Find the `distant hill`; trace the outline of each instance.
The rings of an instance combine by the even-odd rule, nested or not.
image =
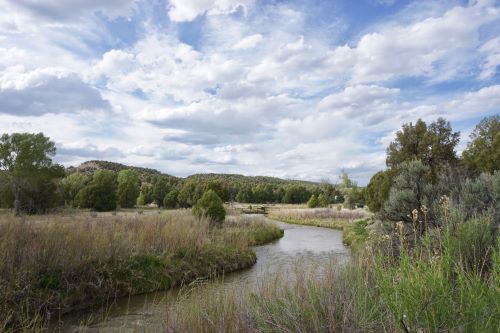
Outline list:
[[[120,163],[97,160],[90,160],[92,161],[87,161],[76,167],[71,167],[67,168],[67,173],[80,172],[91,174],[98,170],[110,170],[115,172],[119,172],[122,170],[130,169],[138,172],[143,180],[147,179],[148,180],[153,176],[162,175],[170,178],[175,181],[192,180],[203,182],[218,180],[228,183],[237,184],[244,184],[255,185],[260,184],[283,185],[295,184],[299,185],[310,186],[318,185],[320,183],[300,180],[283,179],[275,177],[259,176],[246,176],[239,174],[226,174],[218,173],[196,174],[191,175],[185,178],[177,177],[163,173],[158,170],[154,169],[139,167],[125,165]]]
[[[142,181],[150,181],[152,176],[162,175],[173,179],[178,180],[178,177],[166,174],[154,169],[139,167],[125,165],[120,163],[105,161],[96,160],[92,160],[83,163],[76,167],[71,167],[67,168],[67,173],[80,172],[88,174],[92,174],[98,170],[108,170],[116,172],[119,172],[123,170],[135,170],[139,174]]]
[[[210,173],[205,174],[194,174],[185,178],[204,182],[214,180],[219,180],[231,183],[235,183],[258,184],[285,185],[293,184],[309,186],[310,185],[318,185],[319,183],[315,182],[299,180],[281,179],[282,178],[263,176],[246,176],[239,174],[232,174]]]

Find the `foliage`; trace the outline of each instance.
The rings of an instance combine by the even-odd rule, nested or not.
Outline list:
[[[493,172],[500,169],[500,115],[496,115],[490,117],[484,118],[475,128],[470,136],[471,142],[470,141],[463,153],[463,163],[468,170],[473,174],[477,174],[481,172]]]
[[[136,171],[130,169],[126,169],[119,172],[117,179],[118,183],[117,188],[117,194],[118,202],[121,208],[133,208],[137,202],[138,197],[140,192],[140,182],[138,174]]]
[[[425,205],[429,206],[433,199],[433,193],[431,184],[429,180],[429,167],[418,160],[408,162],[403,162],[399,167],[399,174],[394,179],[393,185],[390,190],[389,197],[385,203],[382,210],[382,216],[387,220],[396,222],[401,221],[408,222],[412,222],[411,214],[414,209],[419,211],[421,207]]]
[[[44,212],[48,209],[57,205],[59,201],[57,197],[57,186],[56,181],[64,176],[64,171],[62,167],[53,163],[52,158],[56,152],[55,144],[41,133],[37,134],[25,133],[14,133],[13,135],[5,134],[0,137],[0,170],[4,171],[4,177],[11,189],[14,199],[13,205],[17,216],[23,211],[31,213]]]
[[[329,205],[329,200],[326,194],[324,193],[320,193],[318,197],[318,207],[328,207]]]
[[[64,200],[67,205],[73,206],[75,198],[80,190],[84,188],[88,184],[90,177],[83,173],[75,172],[65,177],[61,182],[64,194]]]
[[[106,211],[115,210],[117,202],[116,193],[116,178],[114,172],[107,170],[97,170],[94,174],[90,183],[78,192],[75,201],[80,208],[90,208],[97,211]]]
[[[154,201],[158,207],[162,207],[165,196],[169,191],[170,189],[170,184],[168,178],[163,176],[155,176],[153,180],[152,196]]]
[[[203,195],[197,202],[193,208],[193,214],[199,218],[205,217],[208,218],[213,226],[222,226],[225,218],[226,214],[221,198],[212,190],[209,190],[203,194]]]
[[[307,203],[308,208],[315,208],[319,206],[319,202],[317,197],[314,193],[310,198]]]
[[[443,118],[440,118],[428,126],[424,121],[420,119],[413,125],[411,122],[403,125],[402,130],[397,132],[395,141],[391,142],[387,150],[387,156],[386,163],[389,168],[396,169],[403,163],[417,159],[429,167],[434,178],[444,165],[449,164],[456,164],[458,160],[455,152],[455,148],[459,141],[459,132],[453,132],[450,123],[445,121]]]
[[[302,203],[306,203],[308,199],[310,196],[310,194],[306,187],[301,185],[292,185],[288,187],[287,188],[285,194],[283,198],[283,203],[294,204]]]
[[[379,171],[371,178],[369,183],[366,188],[366,203],[371,212],[379,212],[381,209],[384,203],[389,197],[389,193],[392,183],[393,173],[389,170],[384,171]]]
[[[164,208],[170,209],[174,209],[177,208],[178,204],[178,199],[179,191],[176,189],[174,189],[169,192],[166,195],[163,202]]]

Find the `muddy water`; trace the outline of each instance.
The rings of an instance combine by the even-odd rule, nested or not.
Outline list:
[[[349,259],[350,252],[342,243],[342,232],[337,230],[310,226],[295,225],[278,222],[279,226],[286,231],[281,239],[273,243],[256,247],[257,263],[251,268],[225,275],[223,283],[215,284],[215,288],[223,288],[229,284],[244,288],[254,288],[261,278],[274,272],[281,274],[286,274],[300,263],[301,267],[308,265],[319,267],[328,263],[333,259],[340,263],[344,262]],[[161,331],[164,324],[165,313],[167,308],[175,305],[180,295],[184,293],[186,289],[176,289],[165,292],[159,292],[119,299],[103,308],[89,312],[75,313],[63,318],[56,329],[61,332],[130,332]],[[209,282],[201,282],[203,289],[203,283],[211,284]]]

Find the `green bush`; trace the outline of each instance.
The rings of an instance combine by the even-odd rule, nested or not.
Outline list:
[[[318,206],[321,207],[328,207],[329,205],[329,201],[326,195],[322,193],[318,195]]]
[[[313,194],[310,198],[307,203],[308,208],[315,208],[319,206],[319,202],[317,196]]]
[[[203,195],[196,203],[193,208],[193,213],[196,217],[200,218],[205,217],[209,219],[212,226],[222,226],[223,222],[225,218],[226,214],[221,198],[212,190],[209,190],[203,194]]]

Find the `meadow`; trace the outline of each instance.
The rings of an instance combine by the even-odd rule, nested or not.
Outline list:
[[[242,216],[228,217],[222,228],[212,228],[208,220],[195,218],[189,210],[165,211],[150,211],[100,213],[80,211],[68,211],[53,215],[25,216],[15,219],[9,212],[0,215],[0,314],[0,331],[43,329],[49,321],[67,312],[106,302],[118,297],[161,290],[188,283],[196,279],[209,277],[249,267],[255,263],[257,257],[250,246],[278,239],[284,233],[278,227],[254,218],[250,220]]]

